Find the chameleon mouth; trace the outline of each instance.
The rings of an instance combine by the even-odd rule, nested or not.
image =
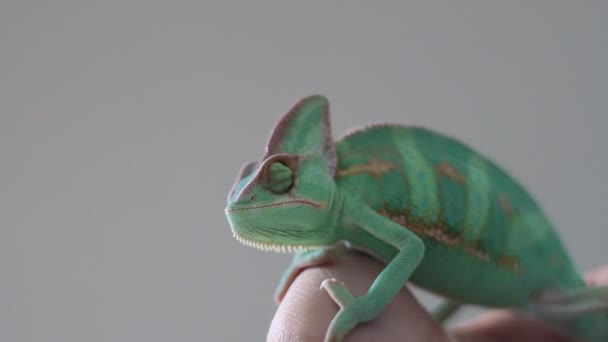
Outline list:
[[[288,245],[267,243],[259,242],[247,239],[237,233],[233,231],[233,235],[236,240],[243,244],[247,246],[256,248],[265,251],[284,253],[288,253],[302,251],[304,252],[319,248],[324,246],[318,245]]]
[[[306,205],[320,209],[325,207],[325,203],[303,198],[294,199],[272,203],[257,205],[252,205],[241,207],[230,207],[225,210],[226,213],[230,213],[242,211],[247,211],[259,209],[278,207],[284,206],[297,205]]]

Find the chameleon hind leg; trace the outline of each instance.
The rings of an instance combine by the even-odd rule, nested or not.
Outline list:
[[[582,340],[590,342],[603,342],[608,341],[608,286],[574,289],[552,290],[546,290],[531,298],[531,310],[534,315],[547,322],[564,328],[572,334]]]
[[[608,286],[600,286],[596,287],[589,287],[573,289],[557,289],[546,290],[539,293],[531,298],[533,312],[543,318],[552,321],[567,321],[572,320],[578,317],[594,313],[608,313]]]
[[[462,304],[456,301],[449,299],[444,299],[441,303],[436,306],[432,311],[432,316],[437,320],[442,323],[446,321],[462,307]]]

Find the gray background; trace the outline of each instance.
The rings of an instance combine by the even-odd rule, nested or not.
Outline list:
[[[226,195],[241,164],[260,157],[269,132],[277,120],[297,99],[315,92],[327,95],[332,103],[334,134],[371,122],[391,121],[428,126],[461,138],[504,165],[536,195],[558,227],[580,268],[587,269],[608,262],[605,251],[608,232],[605,225],[606,197],[608,78],[607,1],[462,1],[458,2],[406,1],[243,1],[239,2],[183,1],[31,1],[1,0],[0,15],[0,341],[262,341],[275,306],[271,298],[277,279],[291,256],[269,254],[241,246],[233,239],[223,213]]]

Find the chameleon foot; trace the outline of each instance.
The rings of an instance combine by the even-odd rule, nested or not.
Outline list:
[[[335,279],[326,279],[321,283],[321,288],[326,290],[330,296],[341,308],[330,324],[325,338],[325,342],[341,342],[347,333],[355,327],[358,323],[367,321],[373,319],[376,315],[377,311],[370,307],[365,300],[366,296],[355,298],[344,284]]]
[[[566,321],[574,319],[580,316],[601,312],[605,313],[608,312],[608,286],[603,286],[599,287],[594,287],[578,289],[560,290],[546,290],[538,294],[531,299],[533,306],[533,312],[542,317],[554,321]]]

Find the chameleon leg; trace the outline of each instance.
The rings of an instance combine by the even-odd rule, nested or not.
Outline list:
[[[320,286],[325,289],[341,308],[330,324],[325,338],[325,342],[341,342],[345,335],[359,323],[372,320],[377,316],[402,288],[421,260],[424,252],[424,246],[421,240],[412,232],[378,214],[367,207],[358,207],[351,211],[355,220],[355,226],[368,232],[378,239],[394,247],[399,251],[394,258],[377,277],[366,294],[355,298],[344,284],[334,279],[325,279]]]
[[[594,287],[575,289],[553,290],[546,290],[531,298],[533,306],[533,312],[543,318],[555,321],[568,321],[583,315],[601,312],[608,313],[608,286],[601,286],[599,287]]]
[[[441,322],[444,322],[461,308],[462,304],[458,302],[448,299],[444,299],[438,306],[434,308],[432,314],[434,318]]]
[[[336,245],[336,246],[312,250],[305,252],[296,252],[292,261],[288,268],[283,274],[275,291],[275,300],[279,303],[281,302],[288,289],[299,273],[305,269],[311,267],[335,262],[337,256],[345,252],[345,247],[341,244]]]

